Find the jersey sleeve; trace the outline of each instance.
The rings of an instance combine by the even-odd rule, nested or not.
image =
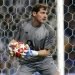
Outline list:
[[[44,49],[49,49],[47,50],[51,49],[50,50],[54,48],[55,46],[56,39],[55,35],[55,31],[54,30],[50,28],[48,31],[47,35],[45,39]]]
[[[22,28],[22,23],[20,22],[17,26],[16,31],[14,33],[14,39],[18,41],[19,41],[21,36],[22,36],[23,29]]]

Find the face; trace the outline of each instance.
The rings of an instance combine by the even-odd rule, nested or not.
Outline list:
[[[37,12],[33,12],[33,15],[36,21],[40,23],[42,23],[46,21],[47,19],[47,10],[44,10],[43,8],[39,8],[41,9]]]

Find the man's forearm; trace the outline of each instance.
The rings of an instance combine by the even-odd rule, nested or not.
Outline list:
[[[45,57],[49,55],[50,51],[51,50],[47,50],[43,49],[45,50],[39,50],[38,52],[38,56],[45,56]]]
[[[47,50],[46,49],[37,51],[31,50],[27,52],[31,54],[31,56],[41,56],[45,57],[49,55],[50,51],[51,50]],[[12,41],[11,39],[11,43],[13,43],[17,42],[17,41],[13,39]]]

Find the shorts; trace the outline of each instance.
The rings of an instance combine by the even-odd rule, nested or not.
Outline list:
[[[15,75],[33,75],[35,73],[33,72],[38,72],[42,75],[55,75],[56,71],[57,73],[57,68],[52,57],[48,57],[46,58],[42,61],[37,62],[33,63],[32,63],[21,65],[19,69]]]

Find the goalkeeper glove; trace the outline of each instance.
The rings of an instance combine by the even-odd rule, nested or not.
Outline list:
[[[16,57],[24,57],[37,56],[38,54],[38,52],[30,49],[29,45],[27,43],[25,46],[23,42],[12,42],[10,43],[9,43],[8,47],[10,51],[10,54],[15,54]]]
[[[29,47],[29,50],[25,53],[25,57],[28,57],[33,56],[31,57],[35,56],[38,56],[38,52],[30,49]]]

